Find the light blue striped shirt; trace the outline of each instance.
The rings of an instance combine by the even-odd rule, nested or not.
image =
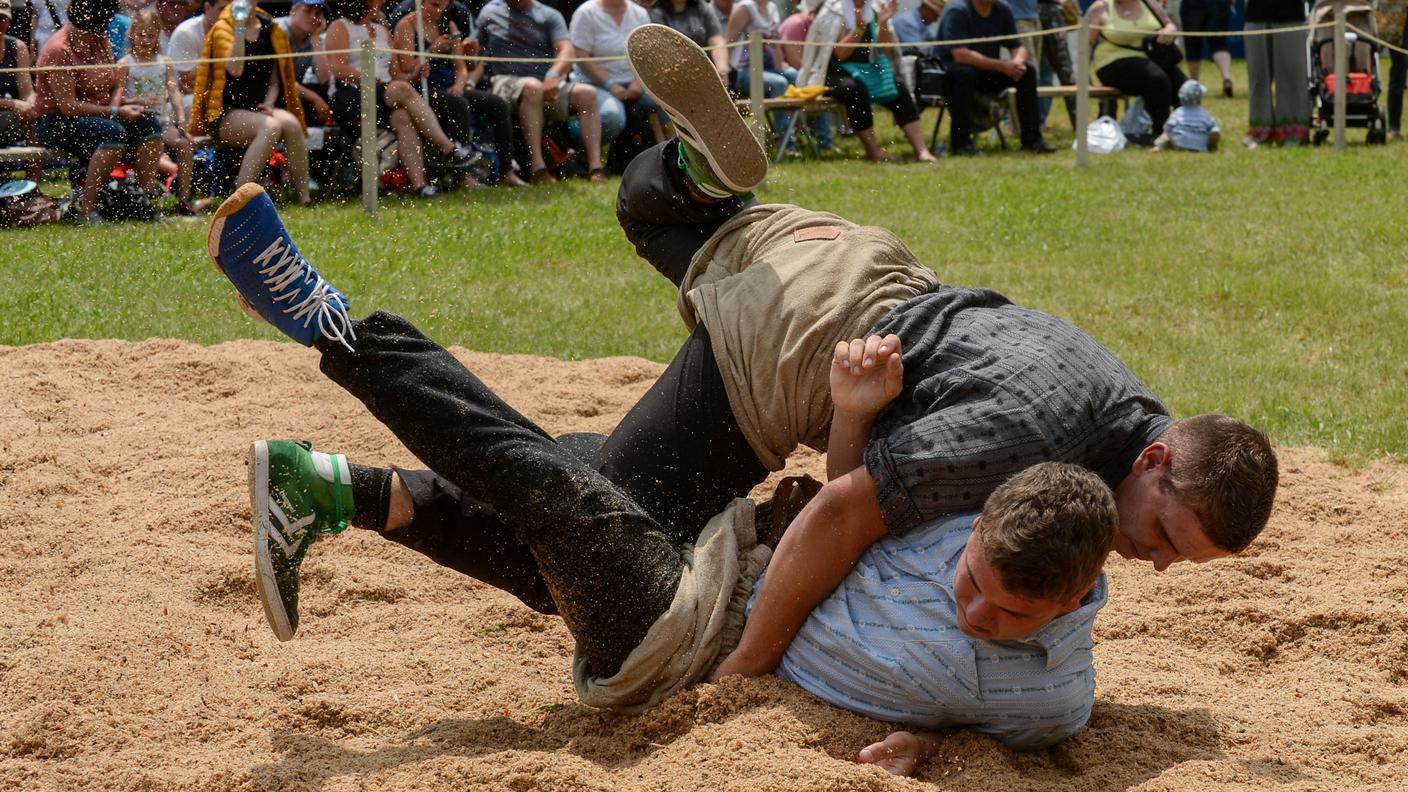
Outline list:
[[[827,702],[872,718],[918,728],[971,727],[1019,751],[1045,748],[1080,731],[1090,715],[1095,690],[1091,632],[1095,615],[1108,599],[1104,573],[1076,611],[1058,618],[1023,641],[996,642],[973,639],[959,630],[953,593],[953,574],[977,514],[935,520],[903,535],[887,535],[870,547],[839,588],[814,610],[785,654],[776,673]],[[756,599],[760,578],[749,607]]]

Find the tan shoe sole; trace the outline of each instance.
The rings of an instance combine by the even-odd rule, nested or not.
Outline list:
[[[712,172],[729,190],[741,194],[755,189],[766,177],[768,164],[766,154],[738,112],[707,54],[686,36],[666,26],[651,23],[631,31],[626,46],[627,55],[644,88],[672,118],[680,138],[705,156]]]

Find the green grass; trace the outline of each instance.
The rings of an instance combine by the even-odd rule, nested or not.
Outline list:
[[[1245,99],[1210,101],[1227,132],[1225,150],[1213,155],[1124,152],[1077,171],[1069,151],[1041,158],[1009,152],[926,167],[913,164],[875,165],[849,159],[784,163],[761,192],[763,200],[797,203],[892,229],[947,282],[995,287],[1015,300],[1069,318],[1109,346],[1179,413],[1226,411],[1268,429],[1278,443],[1322,446],[1346,457],[1408,454],[1408,393],[1403,362],[1408,356],[1408,223],[1408,146],[1363,147],[1363,130],[1350,130],[1351,149],[1339,155],[1328,149],[1242,150],[1240,140]],[[581,358],[629,354],[667,361],[684,335],[669,284],[635,256],[615,224],[614,190],[575,182],[553,188],[452,195],[430,205],[388,199],[375,220],[353,203],[286,212],[302,251],[353,298],[357,312],[379,307],[405,314],[441,342],[483,350]],[[167,223],[96,229],[56,227],[0,234],[0,343],[14,345],[64,338],[184,338],[203,343],[276,334],[245,319],[203,253],[204,224]],[[1069,146],[1070,131],[1057,129],[1051,139]],[[893,129],[885,129],[888,147],[902,151]]]

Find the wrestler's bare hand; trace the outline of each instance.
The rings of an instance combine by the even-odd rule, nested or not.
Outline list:
[[[903,382],[903,365],[901,355],[901,341],[897,335],[892,334],[884,337],[877,336],[837,343],[830,372],[830,386],[834,407],[839,415],[871,419],[900,393]]]
[[[925,747],[919,736],[907,731],[898,731],[891,734],[883,741],[872,744],[861,750],[858,757],[860,762],[876,765],[895,775],[908,776],[912,774],[920,761],[926,754]]]

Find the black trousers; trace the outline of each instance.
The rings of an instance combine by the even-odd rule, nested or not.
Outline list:
[[[473,117],[477,114],[486,120],[493,127],[495,147],[500,159],[498,176],[508,173],[514,154],[514,142],[512,110],[509,103],[492,92],[468,89],[460,95],[437,89],[431,89],[428,103],[449,138],[458,142],[468,144],[473,140]]]
[[[1096,76],[1101,84],[1117,88],[1127,95],[1142,97],[1152,123],[1152,134],[1160,135],[1175,103],[1177,90],[1188,78],[1176,65],[1165,70],[1146,57],[1134,56],[1113,61],[1097,71]]]
[[[1020,79],[1015,81],[1000,72],[977,69],[969,65],[955,63],[948,67],[948,93],[947,100],[951,114],[950,149],[955,150],[971,144],[973,135],[972,122],[974,96],[978,93],[998,93],[1015,86],[1018,118],[1022,144],[1033,143],[1040,139],[1040,117],[1037,94],[1037,64],[1030,64]]]
[[[430,471],[398,471],[410,491],[415,509],[413,523],[387,536],[436,562],[512,593],[532,609],[562,615],[595,674],[613,674],[671,600],[682,568],[679,552],[694,543],[707,520],[768,475],[736,424],[706,329],[697,326],[663,374],[607,438],[574,435],[554,440],[502,401],[450,355],[401,318],[379,312],[356,324],[356,353],[335,345],[323,345],[323,372],[363,402]],[[690,217],[717,228],[731,213],[717,204],[700,205],[674,194],[675,222],[660,232],[640,211],[657,212],[683,178],[661,145],[636,159],[623,180],[618,207],[629,237],[641,248],[641,234],[666,245],[648,248],[654,255],[679,254],[687,261],[709,235],[688,230]],[[687,266],[668,268],[682,277]]]
[[[828,95],[844,107],[848,124],[856,131],[864,131],[874,127],[871,97],[865,85],[856,80],[833,59],[829,62],[825,81]],[[901,127],[920,118],[920,114],[911,94],[903,84],[897,84],[898,97],[882,105],[891,110],[896,125]]]

